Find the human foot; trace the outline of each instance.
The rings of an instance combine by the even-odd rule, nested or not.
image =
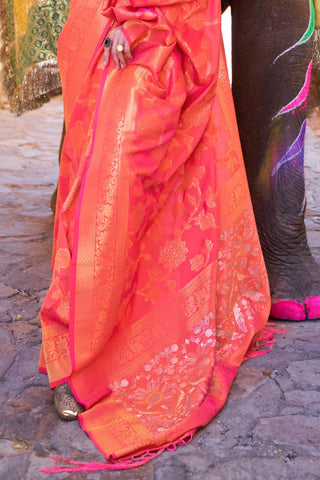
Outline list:
[[[62,419],[67,420],[73,420],[77,419],[78,415],[85,410],[84,406],[79,403],[75,398],[73,393],[70,387],[69,383],[63,383],[55,388],[54,400],[56,409],[58,414]]]

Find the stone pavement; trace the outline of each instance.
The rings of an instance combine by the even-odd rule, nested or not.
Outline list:
[[[0,480],[36,480],[49,479],[50,475],[43,474],[40,468],[52,465],[50,455],[60,455],[84,461],[104,461],[100,455],[76,422],[66,423],[58,418],[54,410],[52,393],[48,387],[46,376],[36,372],[40,346],[39,309],[50,280],[50,254],[53,217],[49,207],[50,199],[57,179],[57,153],[62,120],[61,99],[58,97],[37,111],[15,118],[7,111],[0,111],[0,202],[1,206],[0,307],[1,326],[0,331]],[[271,354],[249,360],[241,368],[224,409],[208,426],[197,433],[192,443],[173,452],[166,452],[149,464],[134,470],[115,472],[68,473],[51,475],[52,480],[106,480],[110,479],[133,480],[239,480],[282,479],[303,480],[320,479],[320,322],[292,323],[280,322],[277,327],[287,329],[287,334],[277,334],[278,343]],[[310,244],[316,257],[320,262],[320,163],[318,159],[320,148],[320,110],[309,120],[306,162],[308,203],[307,222]]]

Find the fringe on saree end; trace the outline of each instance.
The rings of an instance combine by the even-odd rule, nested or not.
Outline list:
[[[277,324],[268,322],[265,327],[260,334],[257,340],[251,345],[244,358],[243,362],[247,361],[248,359],[261,356],[271,352],[273,348],[273,345],[277,343],[277,340],[274,339],[274,333],[280,333],[284,334],[287,331],[280,329],[271,328]]]
[[[11,111],[16,115],[20,115],[26,111],[38,108],[49,101],[50,97],[61,93],[61,82],[56,59],[48,59],[48,60],[29,66],[25,73],[24,78],[21,84],[16,86],[13,91],[8,97]]]
[[[174,452],[177,448],[177,447],[186,445],[191,442],[191,441],[195,432],[195,429],[186,434],[175,442],[164,445],[157,449],[151,449],[139,454],[127,458],[119,459],[115,459],[112,455],[108,458],[106,463],[94,462],[85,463],[59,457],[52,457],[55,465],[51,468],[45,468],[41,469],[42,472],[50,474],[51,473],[64,473],[90,471],[99,471],[106,470],[111,471],[129,469],[135,468],[143,465],[155,458],[165,451]]]

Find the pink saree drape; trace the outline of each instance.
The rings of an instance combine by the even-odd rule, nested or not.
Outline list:
[[[87,407],[80,419],[83,428],[106,457],[123,458],[174,442],[210,421],[222,407],[239,366],[266,323],[269,311],[268,283],[254,220],[241,153],[221,37],[220,20],[220,2],[213,0],[188,1],[140,0],[106,2],[74,0],[71,5],[69,18],[59,40],[58,56],[62,80],[67,131],[61,161],[55,231],[52,282],[41,312],[43,335],[40,369],[48,373],[51,387],[69,380],[77,399]],[[103,65],[103,44],[112,20],[120,23],[135,56],[127,68],[117,71],[112,61],[106,69]]]

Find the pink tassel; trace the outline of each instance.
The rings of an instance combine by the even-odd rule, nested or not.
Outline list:
[[[138,455],[135,455],[129,458],[121,459],[117,460],[110,456],[106,463],[93,462],[85,463],[59,457],[51,457],[54,462],[54,467],[40,470],[45,473],[57,473],[74,472],[89,471],[114,470],[131,469],[143,465],[158,456],[166,450],[172,452],[176,450],[178,446],[184,446],[191,442],[194,434],[195,430],[192,430],[175,442],[163,446],[157,449],[152,449]]]
[[[63,473],[72,472],[91,471],[132,469],[143,465],[155,458],[166,450],[172,452],[176,450],[178,446],[186,445],[191,442],[195,431],[194,429],[179,439],[175,442],[167,444],[157,449],[148,450],[141,454],[134,455],[128,458],[120,459],[115,459],[112,455],[108,458],[106,463],[92,462],[86,463],[60,457],[52,457],[55,465],[51,468],[44,468],[41,472],[48,473]],[[272,345],[278,343],[274,338],[274,333],[286,333],[285,330],[270,328],[264,328],[255,344],[250,348],[244,358],[244,362],[250,358],[261,356],[272,351]],[[273,327],[276,323],[267,323],[266,327]]]
[[[277,340],[274,340],[274,333],[286,333],[285,330],[270,328],[264,328],[260,334],[259,338],[253,346],[251,346],[245,356],[243,361],[253,358],[261,356],[271,352],[273,348],[272,345],[277,343]],[[268,322],[265,327],[272,327],[277,324]]]

